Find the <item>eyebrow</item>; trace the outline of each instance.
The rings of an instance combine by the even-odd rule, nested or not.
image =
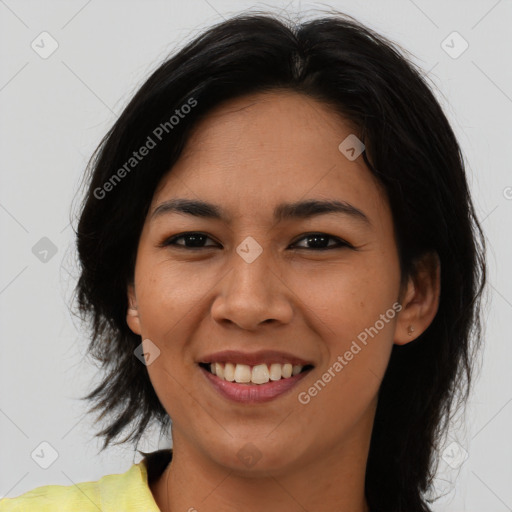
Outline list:
[[[274,210],[274,219],[278,222],[290,219],[305,219],[320,215],[331,214],[341,214],[361,221],[371,227],[371,221],[361,210],[346,202],[337,200],[330,200],[310,199],[289,203],[283,203],[277,206]],[[179,198],[175,198],[166,201],[157,206],[153,211],[151,215],[152,220],[165,214],[174,213],[190,215],[197,217],[213,219],[228,222],[230,221],[230,217],[222,207],[204,201]]]

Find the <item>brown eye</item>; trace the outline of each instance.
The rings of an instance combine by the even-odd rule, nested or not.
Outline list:
[[[214,243],[210,245],[205,245],[205,243],[208,239],[212,240],[209,236],[203,233],[197,232],[190,232],[177,235],[172,237],[165,240],[160,246],[163,247],[173,245],[182,248],[187,248],[194,249],[206,247],[211,247],[219,244]],[[182,239],[186,242],[183,243],[178,243],[177,241]]]
[[[349,247],[353,248],[353,246],[347,242],[337,237],[332,236],[324,233],[311,233],[298,240],[299,241],[305,240],[308,245],[307,248],[303,246],[298,248],[317,250],[326,250],[343,247]],[[329,246],[329,240],[334,240],[335,244]],[[295,242],[293,246],[297,246],[297,242]]]
[[[310,233],[297,240],[292,246],[292,248],[306,249],[318,251],[326,250],[344,247],[354,248],[351,244],[337,237],[323,233]],[[172,246],[191,250],[219,246],[212,238],[205,234],[200,232],[187,232],[168,238],[158,245],[161,247]],[[297,244],[302,241],[306,242],[307,246],[298,246]],[[214,243],[205,245],[206,240],[212,240]],[[183,240],[183,242],[178,243],[179,240]],[[334,243],[329,242],[334,241]]]

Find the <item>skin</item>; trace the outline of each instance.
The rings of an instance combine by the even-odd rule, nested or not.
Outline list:
[[[139,242],[134,281],[127,289],[130,305],[126,319],[132,331],[155,344],[161,353],[147,368],[156,393],[172,419],[173,461],[151,489],[161,511],[286,511],[369,512],[364,495],[364,476],[379,387],[387,366],[393,345],[411,342],[427,328],[438,310],[439,270],[437,258],[425,257],[403,288],[392,217],[386,197],[360,157],[350,162],[337,147],[355,129],[326,106],[298,93],[283,91],[246,96],[221,104],[196,126],[181,157],[157,188]],[[208,383],[195,363],[206,354],[227,349],[255,352],[261,349],[281,350],[313,362],[315,368],[290,392],[264,404],[239,404],[225,399]],[[346,201],[367,215],[368,224],[355,217],[339,213],[275,222],[271,214],[278,203],[310,199]],[[309,389],[357,339],[358,334],[376,323],[399,299],[403,309],[379,331],[327,385],[305,405],[298,400],[298,394]],[[230,217],[229,222],[176,213],[150,217],[156,207],[170,198],[200,199],[223,207]],[[201,232],[208,236],[201,249],[187,249],[191,241],[181,238],[176,245],[159,246],[162,241],[184,232]],[[255,239],[264,251],[249,265],[235,250],[248,235]],[[236,454],[249,442],[260,457],[254,465],[248,466]],[[313,232],[333,236],[320,245],[304,236]],[[324,250],[315,247],[335,247],[339,238],[353,245]]]

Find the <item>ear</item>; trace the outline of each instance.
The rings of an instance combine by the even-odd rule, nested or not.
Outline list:
[[[420,336],[432,322],[438,310],[440,294],[440,278],[441,266],[437,252],[429,252],[422,256],[416,263],[414,273],[409,277],[406,285],[402,291],[401,303],[402,309],[398,314],[395,330],[394,343],[400,345],[406,344]]]
[[[127,323],[131,330],[136,334],[141,335],[140,321],[138,312],[134,286],[133,284],[129,284],[127,288],[128,304],[128,308],[126,318]]]

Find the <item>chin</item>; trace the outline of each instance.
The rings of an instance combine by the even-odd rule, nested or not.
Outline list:
[[[229,438],[228,444],[208,442],[207,450],[214,463],[224,466],[228,470],[247,476],[269,476],[269,474],[277,474],[287,469],[291,465],[296,464],[296,443],[286,443],[284,438],[276,439],[271,439],[263,437],[249,436]],[[291,435],[287,439],[292,439]]]

